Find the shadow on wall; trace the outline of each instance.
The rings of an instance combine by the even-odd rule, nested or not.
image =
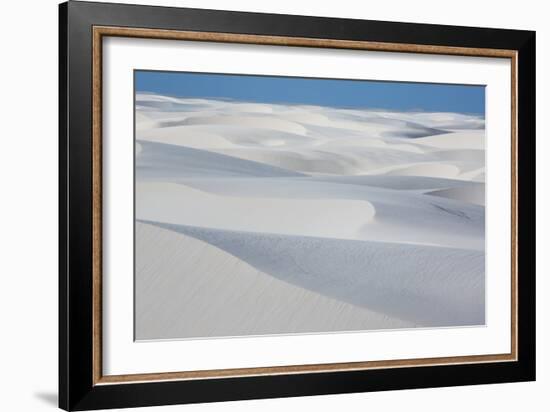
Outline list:
[[[33,395],[37,398],[42,401],[46,404],[50,406],[57,407],[58,405],[58,394],[55,392],[38,392]]]

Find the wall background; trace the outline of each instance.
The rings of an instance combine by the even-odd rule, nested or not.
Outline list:
[[[0,7],[0,33],[2,57],[0,67],[0,258],[2,264],[0,290],[0,364],[1,410],[41,412],[55,409],[57,401],[57,61],[57,0],[28,0],[23,2],[4,2]],[[293,0],[262,2],[251,0],[180,0],[148,1],[143,3],[234,10],[475,26],[537,30],[537,193],[537,273],[538,379],[536,383],[511,384],[283,399],[167,407],[158,410],[190,412],[224,411],[339,410],[347,411],[417,409],[425,411],[460,411],[487,408],[500,411],[512,411],[527,408],[534,411],[546,410],[548,401],[545,392],[550,389],[550,303],[545,297],[550,291],[549,272],[550,218],[546,212],[550,207],[550,197],[544,177],[550,175],[550,165],[546,158],[550,153],[548,110],[549,110],[550,34],[544,3],[536,0],[485,2],[474,0],[443,2],[435,0],[398,0],[381,2]],[[120,1],[127,3],[142,3],[141,1]]]

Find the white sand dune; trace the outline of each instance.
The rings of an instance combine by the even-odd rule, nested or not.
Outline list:
[[[307,199],[303,198],[299,201],[287,197],[251,198],[232,196],[220,196],[197,190],[187,186],[170,183],[136,183],[136,218],[172,223],[194,222],[198,226],[214,227],[226,229],[237,229],[258,232],[304,234],[312,236],[331,236],[337,238],[356,238],[360,235],[359,230],[375,216],[375,207],[367,200],[351,200],[332,197]],[[219,212],[223,204],[223,213]]]
[[[431,113],[433,112],[381,112],[380,115],[389,118],[396,118],[413,122],[417,122],[426,126],[429,127],[447,130],[477,130],[482,131],[484,128],[484,119],[479,117],[466,114],[447,112]]]
[[[136,226],[136,273],[139,280],[136,284],[136,334],[137,340],[150,339],[168,339],[225,336],[324,332],[413,327],[418,325],[335,299],[274,277],[254,267],[224,250],[198,239],[181,233],[138,222]]]
[[[453,113],[399,112],[183,98],[140,93],[136,94],[136,332],[139,339],[160,339],[420,327],[479,325],[484,324],[485,160],[484,120],[481,116]]]
[[[456,165],[441,163],[422,163],[420,164],[409,165],[398,168],[393,168],[386,173],[387,175],[408,176],[437,176],[445,178],[450,178],[457,177],[460,173],[460,169]]]
[[[271,147],[275,146],[296,147],[307,145],[311,145],[317,143],[310,137],[278,130],[264,129],[231,124],[233,125],[195,125],[175,126],[144,130],[139,133],[140,139],[145,141],[158,142],[168,144],[207,150],[217,148],[222,149],[244,147]]]
[[[227,141],[227,136],[223,138],[216,134],[212,135],[190,131],[192,134],[187,141],[188,145],[175,144],[161,134],[154,140],[139,140],[140,145],[148,147],[140,163],[144,165],[148,162],[155,162],[157,168],[166,163],[165,159],[168,155],[178,164],[187,157],[199,157],[198,149],[206,153],[200,153],[200,159],[214,163],[220,163],[221,156],[226,156],[223,163],[234,164],[238,163],[237,159],[255,163],[264,171],[270,166],[285,170],[287,175],[330,175],[339,176],[372,174],[373,175],[391,175],[439,177],[469,180],[468,175],[475,170],[475,174],[481,173],[480,167],[485,161],[478,156],[478,151],[462,152],[434,152],[426,154],[413,153],[408,148],[404,149],[372,146],[368,147],[338,146],[319,146],[312,144],[305,148],[301,146],[288,147],[288,136],[273,134],[263,139],[259,136],[258,140],[262,147],[248,147],[246,142]],[[176,173],[181,176],[182,171]],[[181,142],[181,137],[176,138]],[[170,145],[175,147],[164,147]]]
[[[136,217],[140,219],[179,224],[192,223],[197,226],[256,232],[279,233],[348,239],[403,242],[420,242],[434,245],[480,249],[484,248],[483,233],[484,209],[474,204],[453,201],[449,194],[449,200],[438,197],[426,196],[416,191],[412,192],[398,191],[366,186],[343,185],[339,183],[287,178],[257,179],[199,179],[185,179],[181,184],[152,182],[136,183]],[[223,213],[219,212],[223,203]]]
[[[142,179],[169,180],[180,177],[200,176],[217,176],[221,177],[240,176],[272,177],[277,176],[303,176],[302,173],[292,171],[244,159],[240,159],[208,151],[195,149],[187,147],[142,141],[138,141],[140,151],[136,156],[138,163],[136,170],[138,180]]]
[[[478,324],[484,322],[484,254],[479,252],[455,249],[386,243],[377,243],[297,236],[251,233],[144,222],[201,240],[238,258],[260,271],[286,283],[315,292],[323,296],[418,325],[429,326],[442,326],[451,322],[455,325]],[[216,258],[209,257],[212,264]]]
[[[485,146],[485,141],[484,137],[485,133],[484,129],[482,130],[452,131],[444,135],[430,136],[415,140],[415,143],[443,149],[471,149],[484,150]]]
[[[297,180],[306,179],[314,181],[319,181],[334,182],[342,184],[377,187],[402,191],[423,191],[455,187],[467,187],[481,184],[477,182],[468,182],[460,180],[450,179],[440,177],[424,176],[402,175],[385,175],[365,175],[343,176],[325,176],[305,177]]]
[[[276,148],[270,147],[237,147],[233,145],[210,147],[210,151],[234,157],[310,174],[356,175],[365,174],[387,174],[432,176],[454,178],[479,167],[484,164],[484,153],[480,150],[467,150],[459,149],[419,153],[418,146],[398,144],[391,145],[377,139],[367,139],[368,145],[364,143],[351,145],[348,139],[343,145],[339,140],[316,144],[288,147],[282,147],[284,142],[280,142]]]
[[[474,186],[466,187],[455,187],[446,189],[442,189],[426,192],[428,194],[457,200],[462,202],[466,202],[483,206],[485,203],[485,184],[479,184]]]
[[[279,118],[272,116],[260,116],[224,115],[211,115],[213,116],[197,117],[189,117],[184,122],[185,125],[213,125],[211,124],[235,125],[258,128],[269,129],[279,131],[304,135],[306,132],[306,128],[298,123]]]
[[[462,177],[463,179],[468,180],[475,182],[485,182],[485,169],[486,168],[482,167],[478,169],[473,169],[469,171],[464,173]]]

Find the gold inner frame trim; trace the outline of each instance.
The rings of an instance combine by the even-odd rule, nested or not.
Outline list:
[[[92,213],[93,243],[93,260],[92,264],[93,288],[93,385],[199,379],[211,379],[233,377],[328,372],[408,367],[502,362],[517,361],[518,346],[517,327],[517,295],[518,291],[517,276],[517,205],[518,195],[517,162],[517,52],[513,50],[376,42],[241,34],[119,27],[93,26],[92,61],[93,103],[92,118],[92,171],[93,209]],[[174,40],[197,41],[265,45],[343,49],[408,53],[504,58],[511,59],[511,227],[512,231],[511,242],[511,353],[480,355],[388,360],[322,364],[206,370],[118,375],[103,375],[102,348],[102,138],[102,41],[104,36]]]

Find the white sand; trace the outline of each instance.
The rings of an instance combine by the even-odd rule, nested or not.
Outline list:
[[[226,251],[190,236],[138,222],[136,226],[136,263],[139,280],[136,284],[136,317],[139,321],[139,326],[136,330],[136,339],[160,339],[220,336],[230,336],[355,330],[359,328],[368,329],[373,328],[380,329],[414,327],[414,324],[311,291],[265,273]]]
[[[474,325],[484,324],[484,120],[478,117],[452,113],[406,113],[177,98],[138,93],[136,124],[136,245],[136,332],[139,339],[153,339],[262,334],[300,333],[393,328]]]

